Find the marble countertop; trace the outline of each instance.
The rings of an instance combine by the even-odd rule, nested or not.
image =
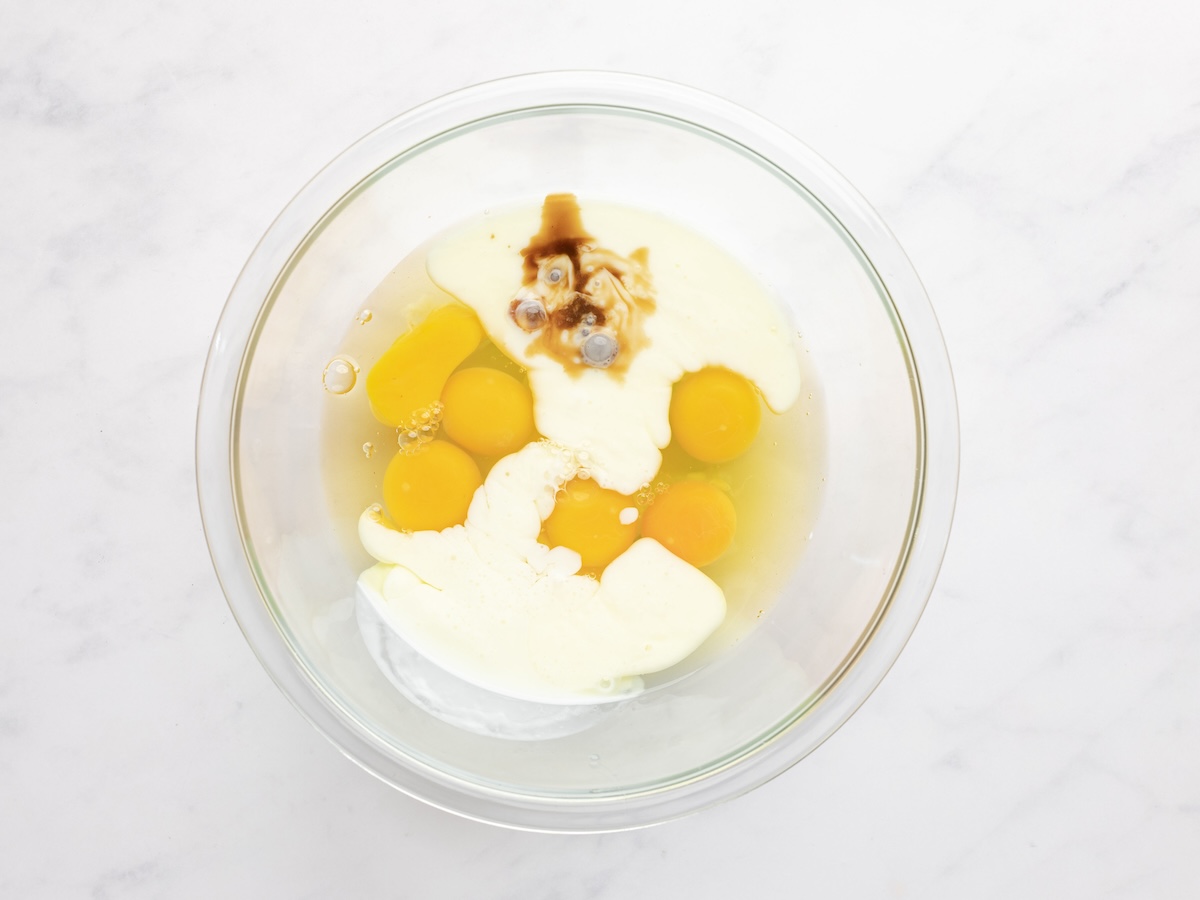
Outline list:
[[[8,897],[703,897],[756,896],[992,898],[1183,898],[1200,892],[1200,282],[1200,6],[1181,0],[1144,3],[816,4],[747,0],[732,14],[701,16],[693,5],[613,1],[602,7],[514,3],[115,3],[8,5],[0,35],[0,583],[8,618],[0,632],[0,895]],[[348,762],[295,712],[257,663],[223,600],[204,545],[193,482],[193,418],[206,347],[228,290],[258,238],[298,187],[350,142],[403,109],[453,88],[525,69],[624,69],[686,82],[740,102],[802,137],[851,179],[887,219],[922,275],[946,333],[961,403],[962,463],[957,518],[941,578],[911,644],[866,706],[812,756],[768,785],[724,806],[644,832],[582,837],[521,834],[461,820],[398,794]]]

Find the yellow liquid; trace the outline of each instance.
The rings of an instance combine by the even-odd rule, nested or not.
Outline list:
[[[780,415],[764,407],[760,431],[749,450],[728,464],[702,464],[672,444],[663,450],[663,464],[652,484],[702,476],[726,487],[737,511],[737,529],[731,548],[717,561],[703,570],[724,592],[728,612],[722,625],[695,653],[669,670],[647,677],[647,686],[664,683],[690,672],[717,653],[737,643],[767,616],[804,551],[819,507],[824,472],[822,396],[799,335],[795,344],[803,386],[797,403]],[[366,373],[398,337],[435,307],[457,301],[433,283],[426,272],[427,244],[403,259],[362,304],[364,311],[353,320],[340,344],[330,346],[330,356],[353,361],[361,370],[355,386],[345,394],[327,393],[322,425],[322,469],[329,508],[348,557],[361,570],[376,562],[363,551],[357,537],[357,521],[364,508],[382,501],[383,472],[398,449],[396,429],[379,423],[370,412],[364,387]],[[503,370],[527,384],[526,370],[486,338],[459,368],[485,366]],[[496,460],[475,456],[484,477]]]

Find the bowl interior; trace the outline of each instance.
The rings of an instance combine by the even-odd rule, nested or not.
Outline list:
[[[232,415],[233,496],[238,530],[262,599],[289,652],[321,702],[384,756],[451,781],[469,792],[498,792],[535,802],[587,798],[599,801],[693,781],[761,747],[786,730],[806,728],[806,713],[834,691],[885,615],[913,537],[923,472],[923,428],[920,384],[901,319],[875,268],[811,183],[807,186],[733,140],[670,115],[585,103],[491,115],[443,132],[368,172],[312,228],[277,277],[259,313],[239,371]],[[355,625],[353,588],[366,559],[343,539],[346,522],[326,497],[322,469],[322,370],[373,291],[408,252],[462,219],[562,190],[657,211],[700,232],[743,261],[784,304],[800,337],[807,379],[802,401],[812,415],[812,454],[796,463],[821,467],[812,512],[804,520],[772,522],[772,532],[791,548],[796,562],[779,597],[742,642],[687,678],[645,693],[581,734],[521,744],[472,734],[442,723],[405,701],[370,662]]]

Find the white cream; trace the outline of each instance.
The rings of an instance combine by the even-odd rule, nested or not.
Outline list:
[[[597,369],[569,372],[554,358],[531,350],[537,338],[521,330],[508,315],[509,301],[521,285],[521,250],[539,229],[539,210],[532,208],[476,220],[450,233],[429,251],[427,266],[431,280],[475,310],[490,338],[528,369],[538,431],[555,442],[590,454],[589,470],[601,485],[631,495],[656,476],[670,433],[668,414],[672,386],[685,373],[709,366],[722,366],[741,374],[755,384],[772,410],[782,413],[799,396],[800,375],[790,328],[780,309],[746,269],[718,247],[688,229],[650,213],[615,205],[589,203],[582,205],[582,220],[601,246],[626,256],[641,247],[647,247],[657,309],[643,320],[648,345],[638,351],[627,371],[619,374]]]
[[[360,591],[401,638],[427,659],[460,678],[508,696],[538,702],[561,703],[611,699],[640,691],[641,675],[667,668],[690,654],[724,620],[724,594],[712,580],[650,539],[639,540],[606,568],[599,580],[579,575],[580,559],[575,551],[538,544],[541,522],[552,512],[556,490],[580,470],[575,454],[547,442],[536,442],[498,462],[474,496],[465,525],[436,532],[401,533],[386,525],[377,506],[362,513],[358,531],[365,550],[381,562],[360,576]]]
[[[668,415],[672,386],[685,372],[721,365],[748,378],[778,413],[794,403],[801,385],[792,336],[784,316],[748,271],[715,246],[689,230],[648,213],[601,203],[583,206],[583,220],[600,245],[626,257],[646,246],[656,305],[642,320],[646,341],[623,372],[587,368],[568,372],[557,358],[531,350],[535,340],[509,318],[509,304],[522,281],[521,250],[539,229],[539,210],[529,209],[477,220],[449,234],[428,252],[427,271],[438,285],[474,309],[491,339],[528,369],[538,430],[547,438],[499,461],[475,494],[465,524],[437,532],[400,533],[387,525],[378,506],[364,512],[358,526],[363,547],[380,562],[359,577],[360,599],[419,656],[467,682],[514,699],[553,704],[603,702],[640,692],[642,675],[668,668],[692,653],[719,626],[725,615],[724,593],[711,579],[649,538],[638,541],[606,567],[599,580],[579,575],[581,557],[572,550],[538,544],[541,525],[553,510],[556,490],[584,469],[603,486],[631,496],[657,475],[670,434]],[[631,505],[620,512],[621,523],[637,521],[638,509]]]

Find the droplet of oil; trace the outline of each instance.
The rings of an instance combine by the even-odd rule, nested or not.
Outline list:
[[[368,309],[362,309],[355,318],[355,320],[358,324],[362,325],[370,322],[373,317],[372,311]]]
[[[326,391],[335,394],[344,394],[350,391],[355,385],[357,377],[357,367],[352,361],[342,357],[335,357],[326,365],[322,377],[323,385]]]
[[[362,450],[366,458],[371,458],[375,452],[375,448],[373,442],[367,441],[362,446]]]

